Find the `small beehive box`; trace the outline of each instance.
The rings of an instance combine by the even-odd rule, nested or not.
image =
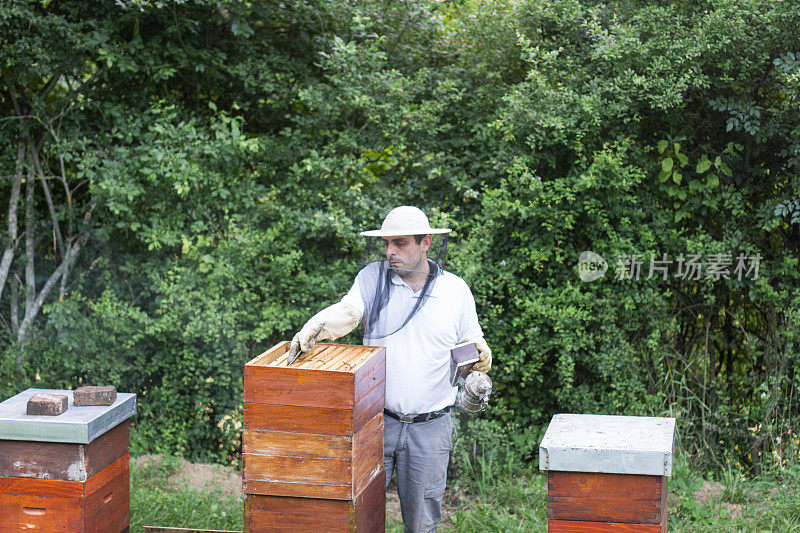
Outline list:
[[[625,532],[648,533],[665,532],[667,527],[667,511],[668,477],[671,476],[675,425],[675,418],[566,414],[557,414],[553,418],[540,445],[540,469],[547,471],[549,532]]]
[[[59,390],[29,389],[0,403],[0,532],[17,531],[122,532],[129,528],[129,418],[136,413],[136,395],[121,393],[114,404],[106,406],[73,407],[72,391]],[[36,393],[60,394],[68,396],[68,410],[60,415],[48,416],[26,415],[27,400]]]
[[[243,489],[245,494],[343,500],[353,501],[383,470],[383,422],[385,359],[385,348],[331,344],[317,344],[314,353],[300,358],[287,367],[289,342],[281,342],[245,365],[244,388]]]

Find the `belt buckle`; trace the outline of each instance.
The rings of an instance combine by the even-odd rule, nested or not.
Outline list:
[[[406,423],[413,423],[414,419],[414,417],[406,414],[407,415],[402,415],[399,419],[401,422]]]

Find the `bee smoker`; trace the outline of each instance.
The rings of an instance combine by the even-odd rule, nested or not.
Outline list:
[[[462,386],[458,391],[456,402],[460,410],[472,413],[477,413],[486,409],[492,389],[492,380],[486,373],[478,371],[472,371],[466,377]]]

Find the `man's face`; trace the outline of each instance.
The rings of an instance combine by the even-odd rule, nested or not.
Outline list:
[[[426,253],[431,244],[431,235],[424,236],[421,242],[417,243],[413,235],[385,237],[381,238],[384,244],[386,257],[389,262],[391,267],[401,275],[413,271],[422,271],[423,262],[426,260]]]

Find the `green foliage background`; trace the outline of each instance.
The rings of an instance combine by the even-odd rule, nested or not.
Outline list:
[[[0,301],[0,397],[31,387],[73,387],[85,383],[111,383],[140,395],[133,451],[177,452],[193,460],[237,461],[240,445],[243,363],[277,341],[288,338],[314,311],[340,298],[352,281],[361,246],[356,232],[376,225],[394,205],[413,204],[424,208],[435,223],[453,227],[448,268],[467,279],[475,295],[484,330],[495,353],[493,408],[478,426],[508,443],[510,454],[533,458],[541,429],[555,412],[580,412],[678,416],[681,444],[698,463],[711,467],[733,462],[755,470],[797,458],[800,319],[800,11],[792,1],[599,2],[571,0],[462,0],[442,2],[255,1],[105,1],[12,0],[0,6],[0,160],[4,197],[10,206],[14,178],[51,172],[71,193],[52,185],[53,211],[38,188],[20,199],[20,213],[31,204],[35,221],[9,240],[9,209],[1,213],[3,249],[18,245]],[[25,336],[12,317],[26,309],[28,255],[21,235],[35,232],[36,286],[40,287],[59,263],[54,219],[85,242],[61,295],[50,294]],[[650,257],[716,253],[762,257],[758,279],[645,279]],[[585,249],[598,253],[611,264],[605,277],[590,284],[579,281],[576,258]],[[642,254],[642,280],[615,279],[615,262],[621,254]],[[40,154],[41,169],[17,150]]]

